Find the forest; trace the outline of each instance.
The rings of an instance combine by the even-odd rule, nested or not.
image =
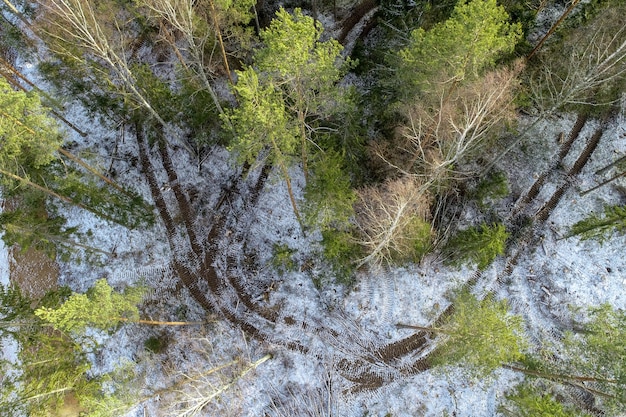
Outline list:
[[[622,416],[626,411],[626,261],[623,254],[626,215],[626,0],[283,0],[1,0],[0,5],[0,355],[0,416],[86,416],[433,417]]]

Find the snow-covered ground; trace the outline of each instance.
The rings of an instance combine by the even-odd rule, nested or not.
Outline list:
[[[280,314],[308,327],[276,325],[274,331],[301,340],[311,352],[305,354],[247,337],[237,328],[223,321],[203,327],[156,329],[128,324],[112,335],[102,335],[102,351],[92,357],[94,374],[108,372],[126,360],[134,361],[143,380],[141,395],[151,395],[166,387],[181,373],[193,374],[239,358],[250,363],[271,352],[272,358],[241,379],[203,412],[207,416],[250,416],[295,415],[283,410],[305,410],[309,402],[329,402],[335,416],[440,416],[493,417],[506,390],[521,382],[521,375],[502,369],[483,382],[467,377],[460,368],[439,372],[431,370],[414,375],[402,375],[395,369],[385,370],[399,375],[379,389],[357,393],[341,393],[349,385],[338,370],[338,361],[350,354],[351,344],[363,343],[362,350],[400,340],[410,335],[412,331],[395,327],[399,323],[427,326],[448,304],[447,293],[467,281],[475,271],[468,267],[458,270],[445,267],[435,255],[428,256],[420,265],[359,273],[352,289],[330,283],[328,267],[311,255],[311,250],[318,247],[320,238],[315,232],[304,237],[289,205],[286,187],[274,174],[263,189],[255,209],[229,223],[228,234],[245,237],[245,245],[225,238],[217,250],[241,260],[243,250],[256,256],[257,270],[238,268],[252,286],[267,285],[267,303],[280,308]],[[531,338],[552,337],[550,329],[571,322],[572,308],[594,306],[607,302],[616,308],[626,309],[626,257],[621,256],[625,237],[617,237],[603,244],[571,238],[562,239],[570,226],[593,211],[600,212],[605,204],[621,203],[625,197],[611,184],[583,197],[578,194],[599,182],[593,172],[626,153],[626,121],[620,115],[605,131],[597,150],[579,177],[549,217],[540,244],[523,253],[511,273],[507,284],[497,287],[498,296],[509,300],[513,312],[524,315]],[[146,298],[143,313],[153,319],[216,320],[198,305],[177,279],[170,265],[173,257],[160,221],[152,228],[132,231],[102,221],[83,211],[67,208],[64,214],[85,233],[90,232],[89,244],[116,255],[89,262],[62,263],[58,282],[82,293],[102,276],[117,288],[143,283],[155,289]],[[68,139],[84,146],[106,143],[92,163],[107,167],[113,163],[120,183],[129,185],[150,200],[149,188],[130,156],[137,154],[132,137],[90,118],[76,103],[67,103],[66,118],[88,132],[86,139],[68,129]],[[524,193],[558,150],[557,134],[570,132],[576,115],[562,115],[535,126],[531,135],[502,162],[500,168],[507,174],[514,197]],[[174,145],[171,156],[184,189],[200,191],[195,207],[201,215],[196,225],[199,233],[208,233],[212,208],[234,166],[226,150],[217,147],[198,173],[196,162],[181,148]],[[287,245],[294,253],[296,270],[279,274],[270,266],[274,244]],[[127,416],[161,415],[167,394],[158,394],[134,408]],[[502,273],[506,261],[500,258],[482,274],[481,281],[488,289]],[[589,120],[569,155],[577,155],[600,122]],[[155,335],[167,342],[163,352],[148,355],[143,343]],[[8,253],[0,241],[0,283],[8,282]],[[37,84],[42,83],[30,63],[21,62],[17,65]],[[541,202],[549,198],[557,184],[548,182],[536,199]],[[301,173],[294,169],[294,186],[298,192],[303,181]],[[340,330],[333,339],[316,327]],[[111,162],[109,151],[117,140],[117,158]],[[158,180],[167,187],[167,177],[157,171]],[[226,269],[226,261],[218,256],[217,266]],[[328,393],[326,373],[330,375],[331,389]],[[522,120],[520,130],[532,120]],[[566,167],[574,161],[566,158]]]

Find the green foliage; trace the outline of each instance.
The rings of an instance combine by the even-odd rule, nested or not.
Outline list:
[[[12,364],[7,362],[3,364],[6,373],[0,377],[2,389],[0,389],[0,412],[4,415],[54,416],[69,397],[77,398],[82,407],[86,398],[94,404],[104,399],[101,387],[102,379],[87,374],[91,366],[81,345],[74,341],[65,334],[45,325],[34,313],[32,305],[33,301],[23,296],[17,287],[0,287],[0,318],[4,323],[0,328],[4,333],[13,336],[20,346],[18,357],[19,361]],[[67,289],[63,287],[49,293],[40,301],[40,305],[49,308],[58,308],[67,296]]]
[[[93,74],[105,69],[99,67],[97,63],[92,63],[90,68],[86,63],[73,60],[66,56],[57,56],[55,60],[43,61],[38,64],[39,73],[49,82],[59,95],[72,97],[80,102],[90,116],[99,116],[102,121],[121,120],[122,117],[126,117],[130,111],[129,104],[109,91],[110,86],[104,78]]]
[[[484,205],[487,199],[491,200],[495,200],[503,198],[507,196],[509,192],[508,180],[505,174],[500,171],[489,173],[486,177],[482,178],[476,187],[475,196],[480,205]]]
[[[77,230],[64,227],[65,220],[58,216],[48,215],[49,208],[46,203],[47,196],[54,196],[86,209],[103,218],[132,228],[153,222],[153,212],[138,194],[100,185],[91,172],[86,174],[76,167],[77,163],[71,160],[63,160],[57,152],[61,150],[62,140],[58,124],[50,116],[37,95],[14,91],[3,78],[0,82],[0,134],[4,139],[0,149],[0,168],[3,173],[1,180],[4,197],[13,197],[20,203],[19,207],[4,214],[1,223],[7,234],[4,238],[8,243],[19,243],[25,247],[36,246],[52,256],[58,247],[68,247],[69,237]],[[68,250],[61,250],[62,254],[67,254]]]
[[[163,336],[150,336],[144,343],[144,347],[149,351],[156,354],[162,353],[167,348],[168,340]]]
[[[105,279],[99,279],[95,284],[86,294],[74,294],[58,308],[39,307],[34,313],[43,320],[49,322],[62,331],[80,334],[89,326],[105,330],[123,321],[134,321],[139,319],[137,304],[142,300],[145,289],[138,287],[130,287],[123,293],[115,292],[108,284]]]
[[[571,333],[567,335],[564,342],[567,356],[569,360],[567,364],[563,364],[569,372],[598,379],[589,384],[595,389],[608,395],[600,398],[606,411],[616,412],[618,410],[623,410],[626,404],[626,313],[612,308],[608,303],[600,306],[589,309],[589,320],[584,325],[585,333],[577,334]]]
[[[272,264],[274,267],[281,275],[287,272],[295,270],[296,264],[293,258],[295,251],[287,246],[286,244],[274,244],[272,251]]]
[[[322,243],[324,250],[324,257],[329,260],[334,270],[337,281],[341,283],[349,283],[352,277],[354,270],[354,260],[362,257],[362,247],[356,243],[350,230],[327,229],[322,231]]]
[[[611,238],[616,233],[623,234],[626,229],[626,206],[619,206],[605,206],[603,215],[592,214],[586,218],[576,223],[572,226],[568,236],[580,236],[581,240],[594,239],[603,242]]]
[[[21,331],[19,327],[12,328],[8,323],[26,322],[32,319],[32,310],[31,305],[32,301],[23,295],[19,287],[12,284],[7,286],[0,285],[0,348],[2,345],[2,338],[6,335],[11,336],[19,341],[27,332]]]
[[[124,192],[104,184],[92,176],[70,166],[69,162],[55,161],[42,171],[42,181],[51,189],[63,196],[70,198],[73,202],[81,204],[85,208],[99,217],[116,223],[132,229],[140,226],[151,225],[154,221],[153,209],[148,205],[138,193],[128,190]]]
[[[189,131],[189,138],[195,143],[200,146],[207,146],[216,143],[216,142],[224,146],[226,141],[222,134],[220,138],[220,123],[219,114],[209,93],[194,79],[190,77],[186,77],[181,80],[181,85],[174,98],[174,106],[181,110],[176,116],[176,123]]]
[[[485,70],[495,65],[495,60],[512,51],[521,37],[521,28],[519,24],[510,24],[508,15],[503,7],[497,5],[496,0],[473,0],[459,2],[452,13],[450,19],[436,25],[428,31],[420,28],[412,32],[409,45],[398,53],[398,78],[401,87],[407,93],[406,98],[414,97],[415,91],[431,90],[434,83],[475,79]]]
[[[343,48],[336,40],[320,41],[323,30],[321,24],[310,17],[303,15],[300,9],[295,9],[293,15],[281,8],[268,28],[262,31],[261,36],[265,46],[255,54],[255,64],[261,72],[267,74],[285,94],[285,101],[297,112],[304,113],[325,114],[336,103],[328,99],[336,95],[337,90],[341,90],[336,84],[349,64],[341,58],[340,52]]]
[[[306,203],[305,207],[306,223],[313,227],[317,226],[322,230],[347,227],[354,213],[353,205],[356,200],[356,195],[351,186],[350,179],[345,171],[342,157],[335,152],[329,151],[318,155],[312,166],[312,175],[306,186],[305,193]]]
[[[568,18],[563,25],[564,29],[569,29],[579,27],[589,23],[599,16],[602,12],[612,8],[614,8],[626,5],[625,0],[592,0],[580,3],[577,10],[572,16],[568,16]]]
[[[503,224],[495,224],[491,225],[483,224],[477,227],[471,227],[458,233],[450,239],[444,251],[448,257],[448,262],[453,265],[459,266],[465,263],[475,263],[479,269],[484,269],[498,256],[504,253],[507,238],[508,234]]]
[[[539,355],[535,355],[524,358],[523,363],[528,375],[545,379],[567,386],[572,385],[584,385],[586,391],[595,398],[594,407],[603,411],[606,416],[620,416],[626,406],[626,335],[626,313],[605,304],[587,310],[588,316],[585,322],[577,325],[580,331],[566,333],[563,343],[555,346],[545,345]],[[578,399],[574,397],[566,401],[576,405]],[[541,395],[546,395],[545,389],[537,392]]]
[[[170,89],[169,85],[156,76],[148,64],[134,64],[129,68],[136,82],[136,86],[142,93],[144,97],[163,119],[164,121],[169,122],[173,121],[179,111],[183,108],[171,104],[177,104],[174,99],[174,95]]]
[[[271,148],[283,155],[291,155],[299,151],[302,158],[306,158],[308,141],[320,118],[324,119],[342,109],[341,89],[336,86],[347,65],[340,57],[341,46],[335,40],[319,41],[323,30],[320,25],[296,8],[293,16],[281,8],[269,27],[262,32],[261,37],[266,45],[255,54],[254,67],[238,73],[238,81],[234,89],[241,105],[228,116],[235,129],[237,142],[234,146],[248,161],[255,158],[263,147],[269,144]]]
[[[500,406],[500,411],[508,417],[534,417],[538,416],[547,417],[580,417],[587,416],[587,414],[575,412],[572,408],[559,402],[551,395],[547,393],[541,393],[538,389],[524,383],[516,389],[516,391],[508,395],[506,405]]]
[[[445,340],[435,351],[432,358],[433,364],[441,366],[450,365],[468,366],[469,371],[479,376],[487,376],[503,364],[519,360],[523,357],[523,352],[527,345],[526,341],[523,337],[523,320],[521,316],[514,316],[509,313],[506,301],[497,301],[489,296],[481,301],[468,292],[462,292],[454,299],[454,311],[437,330],[445,334]]]
[[[0,148],[0,167],[8,171],[15,172],[20,169],[31,170],[48,164],[55,159],[55,151],[61,146],[62,139],[57,122],[48,116],[48,110],[43,107],[39,98],[36,94],[30,94],[12,89],[4,78],[0,78],[0,129],[0,135],[3,139]]]
[[[262,31],[261,38],[266,45],[255,53],[253,66],[237,73],[239,77],[234,89],[240,105],[226,115],[227,122],[234,127],[235,139],[231,147],[243,161],[252,162],[265,150],[269,150],[268,159],[270,163],[278,165],[287,184],[296,216],[300,218],[293,196],[288,169],[296,161],[300,162],[308,184],[310,158],[315,163],[315,154],[326,151],[338,151],[345,155],[345,145],[333,143],[333,138],[338,137],[338,142],[355,143],[351,140],[344,141],[341,130],[332,126],[331,117],[347,113],[352,104],[345,90],[337,85],[349,63],[340,56],[342,46],[335,40],[321,41],[322,29],[321,25],[297,9],[291,15],[281,8],[268,28]],[[322,202],[324,196],[333,195],[332,205],[347,205],[337,197],[336,187],[344,185],[329,181],[328,170],[319,165],[320,172],[316,174],[316,183],[309,188],[308,197],[317,191],[325,195],[314,197],[317,203]],[[326,222],[328,205],[313,203],[310,218]],[[336,188],[327,190],[319,188],[325,185]]]
[[[262,85],[259,81],[259,76],[251,67],[241,72],[237,72],[238,80],[234,88],[239,100],[239,107],[230,112],[228,118],[235,130],[236,138],[235,142],[231,145],[231,149],[236,152],[240,160],[252,163],[267,145],[271,150],[269,157],[271,163],[286,164],[288,156],[295,152],[297,144],[297,129],[291,124],[287,114],[281,93],[275,89],[274,84]]]
[[[412,246],[412,250],[407,252],[407,256],[393,256],[393,259],[400,264],[404,264],[408,262],[412,262],[417,263],[432,249],[433,235],[432,225],[426,221],[417,216],[415,216],[406,224],[404,232],[410,240]]]

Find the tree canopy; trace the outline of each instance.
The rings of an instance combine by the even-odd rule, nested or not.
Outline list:
[[[412,31],[409,44],[398,53],[399,61],[397,74],[402,88],[409,92],[429,90],[439,83],[458,82],[475,79],[485,70],[493,67],[497,59],[513,51],[516,44],[521,38],[521,24],[511,23],[504,7],[498,5],[496,0],[462,0],[455,7],[450,18],[427,31],[421,28]]]

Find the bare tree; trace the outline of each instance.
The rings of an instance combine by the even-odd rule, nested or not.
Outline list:
[[[626,72],[626,22],[624,18],[624,8],[610,8],[597,17],[592,23],[572,33],[564,43],[555,45],[550,49],[538,55],[541,62],[539,69],[531,80],[532,94],[540,111],[548,115],[568,105],[587,105],[598,106],[614,103],[618,98],[611,94],[598,101],[599,90],[614,88],[616,82],[624,79]]]
[[[406,112],[409,123],[403,130],[404,144],[400,145],[408,154],[408,163],[401,170],[404,174],[421,177],[425,185],[433,185],[449,178],[452,170],[465,158],[479,149],[493,137],[493,132],[515,118],[513,102],[515,89],[518,85],[517,77],[522,68],[520,63],[512,68],[500,69],[489,72],[475,81],[449,89],[443,88],[433,97],[434,105],[429,106],[427,102],[420,102],[409,107]]]
[[[286,395],[277,392],[276,396],[271,400],[270,409],[267,415],[274,417],[331,417],[339,415],[339,408],[340,396],[334,383],[331,371],[325,371],[322,376],[321,386],[313,387],[307,387],[306,391],[300,392],[288,387]]]
[[[85,62],[84,52],[104,65],[111,73],[100,70],[100,74],[113,84],[128,90],[133,99],[142,107],[146,109],[160,124],[165,125],[164,120],[148,101],[145,95],[137,86],[136,80],[130,68],[121,43],[115,44],[113,37],[117,36],[120,41],[123,36],[115,19],[111,23],[116,26],[113,30],[103,24],[103,14],[97,11],[93,2],[85,0],[36,0],[45,12],[45,23],[41,26],[48,38],[52,40],[48,45],[54,52],[80,63]],[[76,51],[77,46],[83,51]]]
[[[186,417],[209,414],[214,415],[234,415],[239,402],[227,401],[225,397],[232,400],[233,391],[242,380],[262,364],[272,358],[272,354],[266,354],[255,361],[244,334],[240,334],[242,339],[224,333],[218,325],[211,333],[202,334],[194,333],[195,337],[187,338],[191,333],[181,334],[185,341],[180,347],[185,358],[184,362],[178,365],[173,374],[174,378],[173,385],[155,393],[161,397],[161,402],[165,402],[163,410],[167,416]],[[219,399],[224,400],[223,404],[216,403]]]
[[[187,45],[188,61],[182,56],[173,39],[170,43],[175,50],[182,65],[191,70],[201,80],[204,87],[209,94],[216,108],[221,115],[225,113],[211,84],[210,76],[205,65],[207,58],[205,54],[206,44],[213,35],[211,28],[206,25],[201,25],[196,10],[201,2],[193,0],[141,0],[140,4],[144,5],[157,17],[163,19],[182,35]],[[219,42],[223,61],[229,77],[231,77],[221,32],[215,19],[214,21],[215,29]],[[216,12],[213,1],[209,0],[213,15]]]
[[[367,255],[358,262],[359,267],[367,263],[377,266],[403,259],[408,260],[416,260],[421,254],[420,247],[426,249],[430,244],[432,231],[427,221],[429,216],[430,199],[428,188],[416,178],[411,176],[406,176],[398,179],[389,181],[381,186],[368,187],[358,191],[358,201],[356,205],[356,222],[359,235],[357,242],[366,249]]]
[[[493,138],[496,131],[515,118],[513,99],[522,65],[518,63],[512,67],[490,71],[478,79],[465,83],[438,83],[436,89],[424,95],[420,101],[405,108],[405,113],[408,123],[399,129],[397,136],[398,145],[389,149],[379,148],[375,151],[379,157],[401,175],[400,179],[387,182],[381,187],[370,187],[360,191],[356,221],[360,234],[359,244],[366,248],[367,255],[359,262],[359,266],[368,263],[377,265],[394,260],[419,258],[421,250],[426,250],[432,243],[432,234],[430,226],[426,227],[434,195],[439,193],[460,175],[455,169],[470,155],[475,153]]]

